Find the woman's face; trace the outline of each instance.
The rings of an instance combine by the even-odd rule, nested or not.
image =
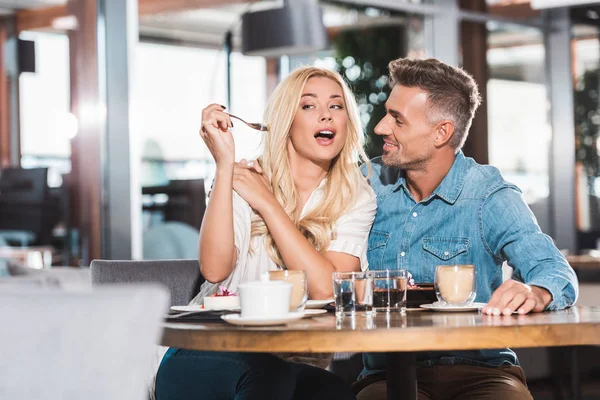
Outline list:
[[[288,149],[292,160],[296,158],[309,160],[328,169],[330,163],[341,151],[346,141],[348,126],[348,117],[342,89],[337,82],[325,77],[313,77],[306,82],[295,117],[290,130],[290,139],[288,143]]]

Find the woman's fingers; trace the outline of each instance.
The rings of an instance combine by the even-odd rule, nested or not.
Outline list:
[[[230,116],[223,112],[224,106],[216,104],[212,104],[203,109],[202,114],[202,129],[207,133],[211,133],[215,134],[217,131],[211,131],[211,127],[221,131],[226,132],[229,128],[233,126],[231,120]]]
[[[264,171],[263,170],[260,164],[260,162],[258,159],[254,161],[252,165],[256,172],[260,173],[258,174],[263,174]]]

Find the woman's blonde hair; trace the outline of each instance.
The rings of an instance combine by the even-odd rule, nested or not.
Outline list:
[[[270,129],[266,136],[264,153],[260,162],[275,197],[298,228],[314,247],[322,253],[326,251],[331,241],[336,237],[334,223],[354,206],[362,190],[367,190],[368,184],[360,170],[359,161],[366,163],[370,175],[371,167],[363,148],[364,144],[364,136],[356,102],[354,96],[341,76],[336,72],[314,67],[302,67],[295,70],[279,84],[270,98],[264,114],[264,122],[269,125]],[[289,132],[299,107],[300,101],[306,82],[314,77],[331,79],[341,87],[348,119],[348,130],[343,148],[338,156],[333,159],[327,175],[327,180],[323,188],[324,195],[319,204],[308,214],[300,219],[300,200],[293,178],[288,150]],[[266,235],[266,244],[269,256],[278,266],[285,267],[280,254],[262,218],[254,213],[251,228],[251,237]]]

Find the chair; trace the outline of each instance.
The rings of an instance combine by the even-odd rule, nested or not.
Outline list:
[[[140,285],[126,288],[99,288],[92,292],[65,292],[57,290],[22,288],[18,290],[0,288],[0,318],[2,325],[0,332],[0,397],[4,399],[53,400],[95,400],[114,399],[141,400],[147,397],[147,380],[150,364],[149,360],[154,346],[159,340],[161,320],[168,307],[168,296],[165,290],[155,285]]]
[[[199,291],[200,285],[204,282],[204,278],[200,275],[198,261],[194,259],[182,260],[140,261],[119,261],[93,260],[91,266],[92,286],[110,283],[134,283],[151,282],[163,284],[171,291],[171,305],[186,305]]]
[[[40,168],[26,169],[20,168],[6,168],[1,171],[0,180],[0,229],[6,239],[18,241],[22,245],[29,245],[33,243],[48,244],[50,240],[56,212],[54,203],[50,197],[47,182],[48,168]]]
[[[178,221],[186,224],[194,228],[199,232],[206,208],[206,200],[205,183],[203,179],[193,179],[191,180],[172,180],[165,186],[151,186],[142,188],[142,196],[148,198],[153,198],[154,195],[163,194],[168,196],[166,203],[156,203],[152,200],[147,203],[144,201],[143,212],[163,214],[162,215],[164,221]]]
[[[159,260],[188,259],[197,257],[198,253],[198,243],[199,233],[195,228],[180,222],[166,222],[151,227],[148,231],[143,234],[143,256],[144,260]]]

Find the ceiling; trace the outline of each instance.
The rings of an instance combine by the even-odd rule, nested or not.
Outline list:
[[[38,8],[56,5],[65,4],[67,0],[0,0],[0,10],[4,13],[10,13],[14,10],[23,9],[29,9]]]
[[[140,19],[140,35],[146,39],[150,38],[180,40],[196,43],[200,43],[205,46],[222,46],[225,34],[228,30],[232,30],[234,48],[240,43],[241,17],[244,12],[280,6],[282,0],[264,0],[259,3],[223,6],[223,7],[182,12],[145,16]],[[355,28],[363,25],[404,24],[406,19],[398,15],[393,16],[386,12],[379,13],[375,11],[368,14],[343,5],[322,4],[324,24],[329,27],[336,27],[351,26]]]
[[[228,5],[215,8],[141,16],[139,23],[140,34],[144,40],[162,41],[195,44],[205,47],[222,47],[225,35],[228,30],[233,30],[233,42],[234,48],[239,46],[240,41],[239,32],[241,28],[240,18],[245,11],[255,11],[267,8],[279,7],[283,0],[263,0],[249,4]],[[386,13],[373,12],[368,15],[341,5],[323,4],[325,26],[353,26],[385,24],[402,24],[405,20],[401,17],[393,17]],[[0,15],[12,13],[20,9],[31,9],[64,4],[67,0],[0,0]]]

